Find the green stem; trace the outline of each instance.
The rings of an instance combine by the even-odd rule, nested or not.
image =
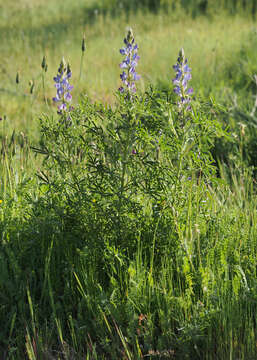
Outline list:
[[[78,81],[80,81],[82,74],[83,66],[84,52],[83,50],[82,52],[80,64],[80,68],[79,79]]]
[[[45,84],[44,69],[42,72],[42,81],[43,93],[44,101],[48,108],[48,104],[46,96],[45,88]]]

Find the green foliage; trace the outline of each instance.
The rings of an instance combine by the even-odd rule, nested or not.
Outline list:
[[[74,235],[77,231],[84,234],[84,239],[73,240],[79,248],[83,244],[91,262],[96,258],[96,263],[102,260],[107,247],[110,256],[114,256],[118,248],[122,260],[123,255],[128,256],[134,253],[137,247],[137,238],[141,238],[147,251],[150,251],[153,241],[151,233],[158,239],[157,248],[161,258],[172,227],[160,235],[156,232],[160,222],[167,223],[171,211],[176,211],[176,204],[184,204],[186,198],[184,192],[184,186],[193,187],[187,183],[207,180],[210,184],[214,172],[209,150],[210,145],[218,134],[218,123],[210,116],[211,111],[201,112],[200,104],[196,104],[193,112],[178,113],[175,106],[152,90],[147,94],[134,100],[122,99],[121,105],[114,109],[100,105],[91,105],[87,99],[79,109],[58,121],[53,117],[41,120],[42,134],[42,147],[40,151],[46,154],[44,173],[47,197],[45,206],[48,211],[53,207],[55,213],[59,213],[66,232],[70,231]],[[208,107],[213,110],[213,104]]]
[[[14,186],[11,193],[6,191],[1,223],[2,232],[1,281],[1,301],[0,320],[6,324],[1,333],[1,343],[8,359],[23,359],[25,352],[28,359],[61,357],[65,358],[112,359],[149,357],[154,358],[198,359],[236,356],[251,359],[255,354],[256,268],[256,203],[251,180],[247,172],[237,180],[237,173],[232,174],[233,186],[227,186],[225,167],[220,169],[222,180],[217,179],[211,151],[217,137],[227,137],[218,122],[221,110],[214,102],[193,101],[191,111],[179,110],[173,95],[150,88],[146,93],[130,99],[117,94],[117,104],[112,107],[90,102],[88,98],[67,115],[41,117],[41,146],[33,150],[44,159],[38,173],[38,180],[32,179],[25,185],[21,180]],[[17,194],[17,200],[13,202],[13,193]],[[8,169],[15,164],[10,162]]]

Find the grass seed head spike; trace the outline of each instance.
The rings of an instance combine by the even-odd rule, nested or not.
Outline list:
[[[47,70],[47,66],[46,57],[44,54],[42,61],[41,66],[44,71],[45,69],[45,73]]]
[[[20,77],[19,70],[16,75],[16,84],[19,84],[20,82]]]
[[[85,35],[83,35],[82,44],[81,46],[82,52],[85,52],[86,48],[85,37]]]
[[[32,80],[29,81],[30,90],[30,94],[33,94],[34,88],[34,81]]]

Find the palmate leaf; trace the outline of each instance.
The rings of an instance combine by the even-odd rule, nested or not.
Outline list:
[[[48,177],[46,173],[42,171],[39,171],[36,175],[37,177],[45,183],[50,184],[49,178]]]

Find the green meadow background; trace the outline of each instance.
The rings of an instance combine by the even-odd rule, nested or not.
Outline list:
[[[11,1],[6,5],[2,1],[0,14],[1,20],[1,88],[0,111],[1,117],[6,116],[5,126],[10,132],[13,128],[33,135],[37,128],[36,116],[41,112],[46,110],[42,85],[42,77],[41,64],[43,56],[47,57],[48,70],[44,77],[47,103],[52,111],[52,99],[55,90],[52,79],[63,56],[70,62],[73,71],[74,101],[76,102],[81,94],[87,94],[93,99],[101,100],[108,103],[113,102],[115,90],[119,87],[119,63],[121,59],[119,49],[122,45],[122,39],[128,27],[132,27],[140,48],[141,58],[138,70],[142,76],[140,87],[143,91],[150,83],[168,86],[173,75],[172,65],[176,61],[178,50],[183,47],[193,69],[193,85],[199,94],[214,94],[224,101],[236,89],[244,90],[252,81],[252,75],[256,69],[256,48],[254,43],[256,31],[255,14],[255,1],[167,1],[154,0],[137,1],[70,1]],[[81,58],[81,42],[85,35],[86,47],[81,78],[79,82]],[[29,83],[32,79],[35,85],[34,92],[31,97]],[[15,83],[17,71],[21,82]]]
[[[0,0],[0,274],[0,360],[71,359],[187,359],[253,360],[257,358],[257,242],[256,181],[257,159],[257,77],[257,5],[256,0],[61,0]],[[173,67],[182,46],[192,69],[192,85],[195,97],[205,103],[214,102],[219,110],[218,122],[227,133],[227,137],[213,141],[211,150],[217,173],[217,183],[206,190],[207,212],[205,217],[198,216],[198,207],[192,198],[177,210],[185,224],[174,232],[174,239],[184,239],[185,233],[195,244],[195,252],[201,260],[194,273],[178,251],[176,264],[181,264],[181,275],[174,275],[168,245],[161,264],[161,272],[154,276],[141,243],[132,256],[115,273],[114,258],[119,259],[119,253],[106,256],[104,260],[107,275],[102,277],[98,267],[87,268],[85,250],[82,245],[71,250],[69,242],[85,235],[77,232],[69,238],[59,213],[50,224],[42,204],[51,200],[42,182],[44,176],[43,157],[34,151],[41,143],[39,118],[56,117],[56,105],[51,101],[56,92],[53,81],[62,57],[72,65],[73,105],[83,102],[83,98],[115,108],[117,98],[115,93],[120,86],[119,67],[122,57],[119,51],[129,27],[133,29],[140,57],[137,69],[141,77],[137,87],[142,93],[152,87],[164,93],[172,93]],[[200,250],[199,239],[211,244]],[[125,298],[120,292],[120,285],[124,279]],[[81,46],[84,37],[87,50],[82,53]],[[64,239],[63,244],[54,244],[56,238]],[[40,66],[46,57],[47,71]],[[157,273],[160,268],[160,264],[155,264]]]

